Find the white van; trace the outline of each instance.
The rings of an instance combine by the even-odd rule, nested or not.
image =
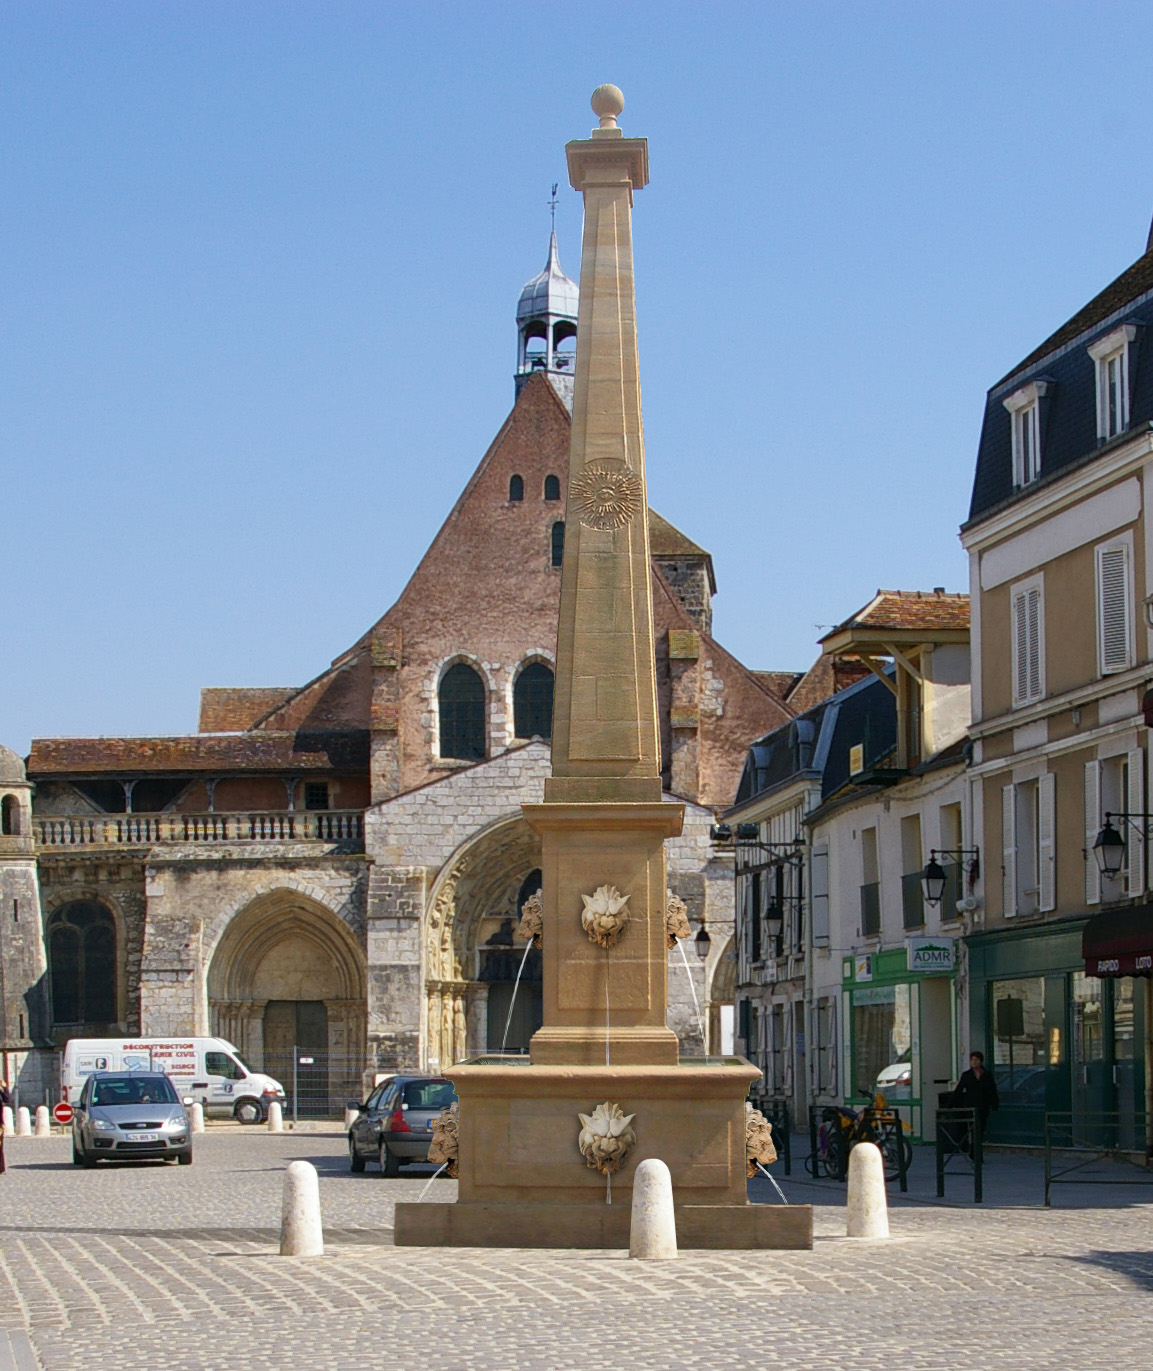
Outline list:
[[[238,1050],[226,1040],[208,1037],[177,1039],[71,1039],[66,1043],[61,1062],[62,1099],[67,1102],[77,1100],[88,1076],[101,1071],[162,1071],[168,1075],[181,1098],[191,1098],[203,1104],[206,1115],[234,1117],[244,1123],[258,1123],[265,1119],[270,1102],[285,1103],[285,1091],[272,1077],[251,1071],[241,1060]]]

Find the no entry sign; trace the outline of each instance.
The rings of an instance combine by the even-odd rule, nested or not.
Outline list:
[[[69,1123],[73,1120],[74,1112],[73,1107],[69,1104],[64,1102],[60,1102],[53,1107],[53,1116],[57,1123],[64,1125]]]

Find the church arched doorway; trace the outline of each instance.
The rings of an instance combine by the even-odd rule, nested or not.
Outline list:
[[[431,895],[426,924],[426,1006],[421,1057],[429,1070],[439,1071],[466,1057],[499,1049],[508,1022],[507,1051],[527,1051],[529,1040],[541,1023],[541,965],[539,951],[527,953],[511,1022],[508,1018],[517,971],[525,955],[526,944],[514,936],[524,901],[540,887],[540,841],[518,813],[489,827],[445,864]]]
[[[234,1043],[251,1066],[263,1070],[281,1082],[303,1116],[339,1113],[346,1099],[361,1095],[365,1053],[366,983],[364,954],[351,933],[333,912],[293,891],[277,891],[253,901],[230,922],[213,956],[207,977],[212,1031]]]

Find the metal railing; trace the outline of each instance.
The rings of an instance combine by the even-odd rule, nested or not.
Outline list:
[[[364,832],[363,810],[302,810],[225,813],[184,813],[41,816],[33,817],[33,835],[38,849],[139,846],[144,847],[176,843],[209,845],[242,842],[333,842],[362,845]]]
[[[1101,1111],[1049,1111],[1044,1115],[1045,1207],[1051,1207],[1051,1186],[1058,1184],[1105,1185],[1153,1185],[1153,1152],[1144,1140],[1149,1137],[1146,1116],[1143,1112]],[[1129,1165],[1144,1176],[1133,1178],[1085,1174],[1085,1169],[1102,1160]],[[1058,1169],[1054,1169],[1054,1152],[1074,1155],[1075,1160],[1057,1158]]]
[[[925,924],[924,901],[922,882],[922,874],[920,870],[905,874],[901,877],[903,924],[904,929],[922,928]]]
[[[881,930],[881,915],[880,882],[873,882],[860,885],[861,923],[861,932],[864,937],[879,934]]]
[[[983,1203],[983,1130],[979,1113],[976,1109],[941,1105],[938,1109],[936,1119],[936,1192],[938,1198],[944,1198],[946,1173],[950,1165],[967,1159],[971,1172],[961,1171],[956,1174],[972,1174],[974,1187],[974,1203]]]

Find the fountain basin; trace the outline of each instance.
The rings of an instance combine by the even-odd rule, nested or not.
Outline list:
[[[674,1066],[585,1066],[486,1064],[482,1058],[447,1070],[460,1100],[459,1198],[455,1204],[397,1204],[395,1232],[396,1245],[627,1248],[633,1173],[642,1159],[660,1158],[672,1173],[679,1245],[684,1248],[810,1248],[813,1238],[810,1206],[749,1205],[747,1198],[744,1104],[749,1084],[761,1073],[742,1057],[727,1057]],[[587,1165],[578,1148],[579,1116],[607,1100],[635,1117],[636,1146],[611,1181],[611,1206],[605,1177]]]

